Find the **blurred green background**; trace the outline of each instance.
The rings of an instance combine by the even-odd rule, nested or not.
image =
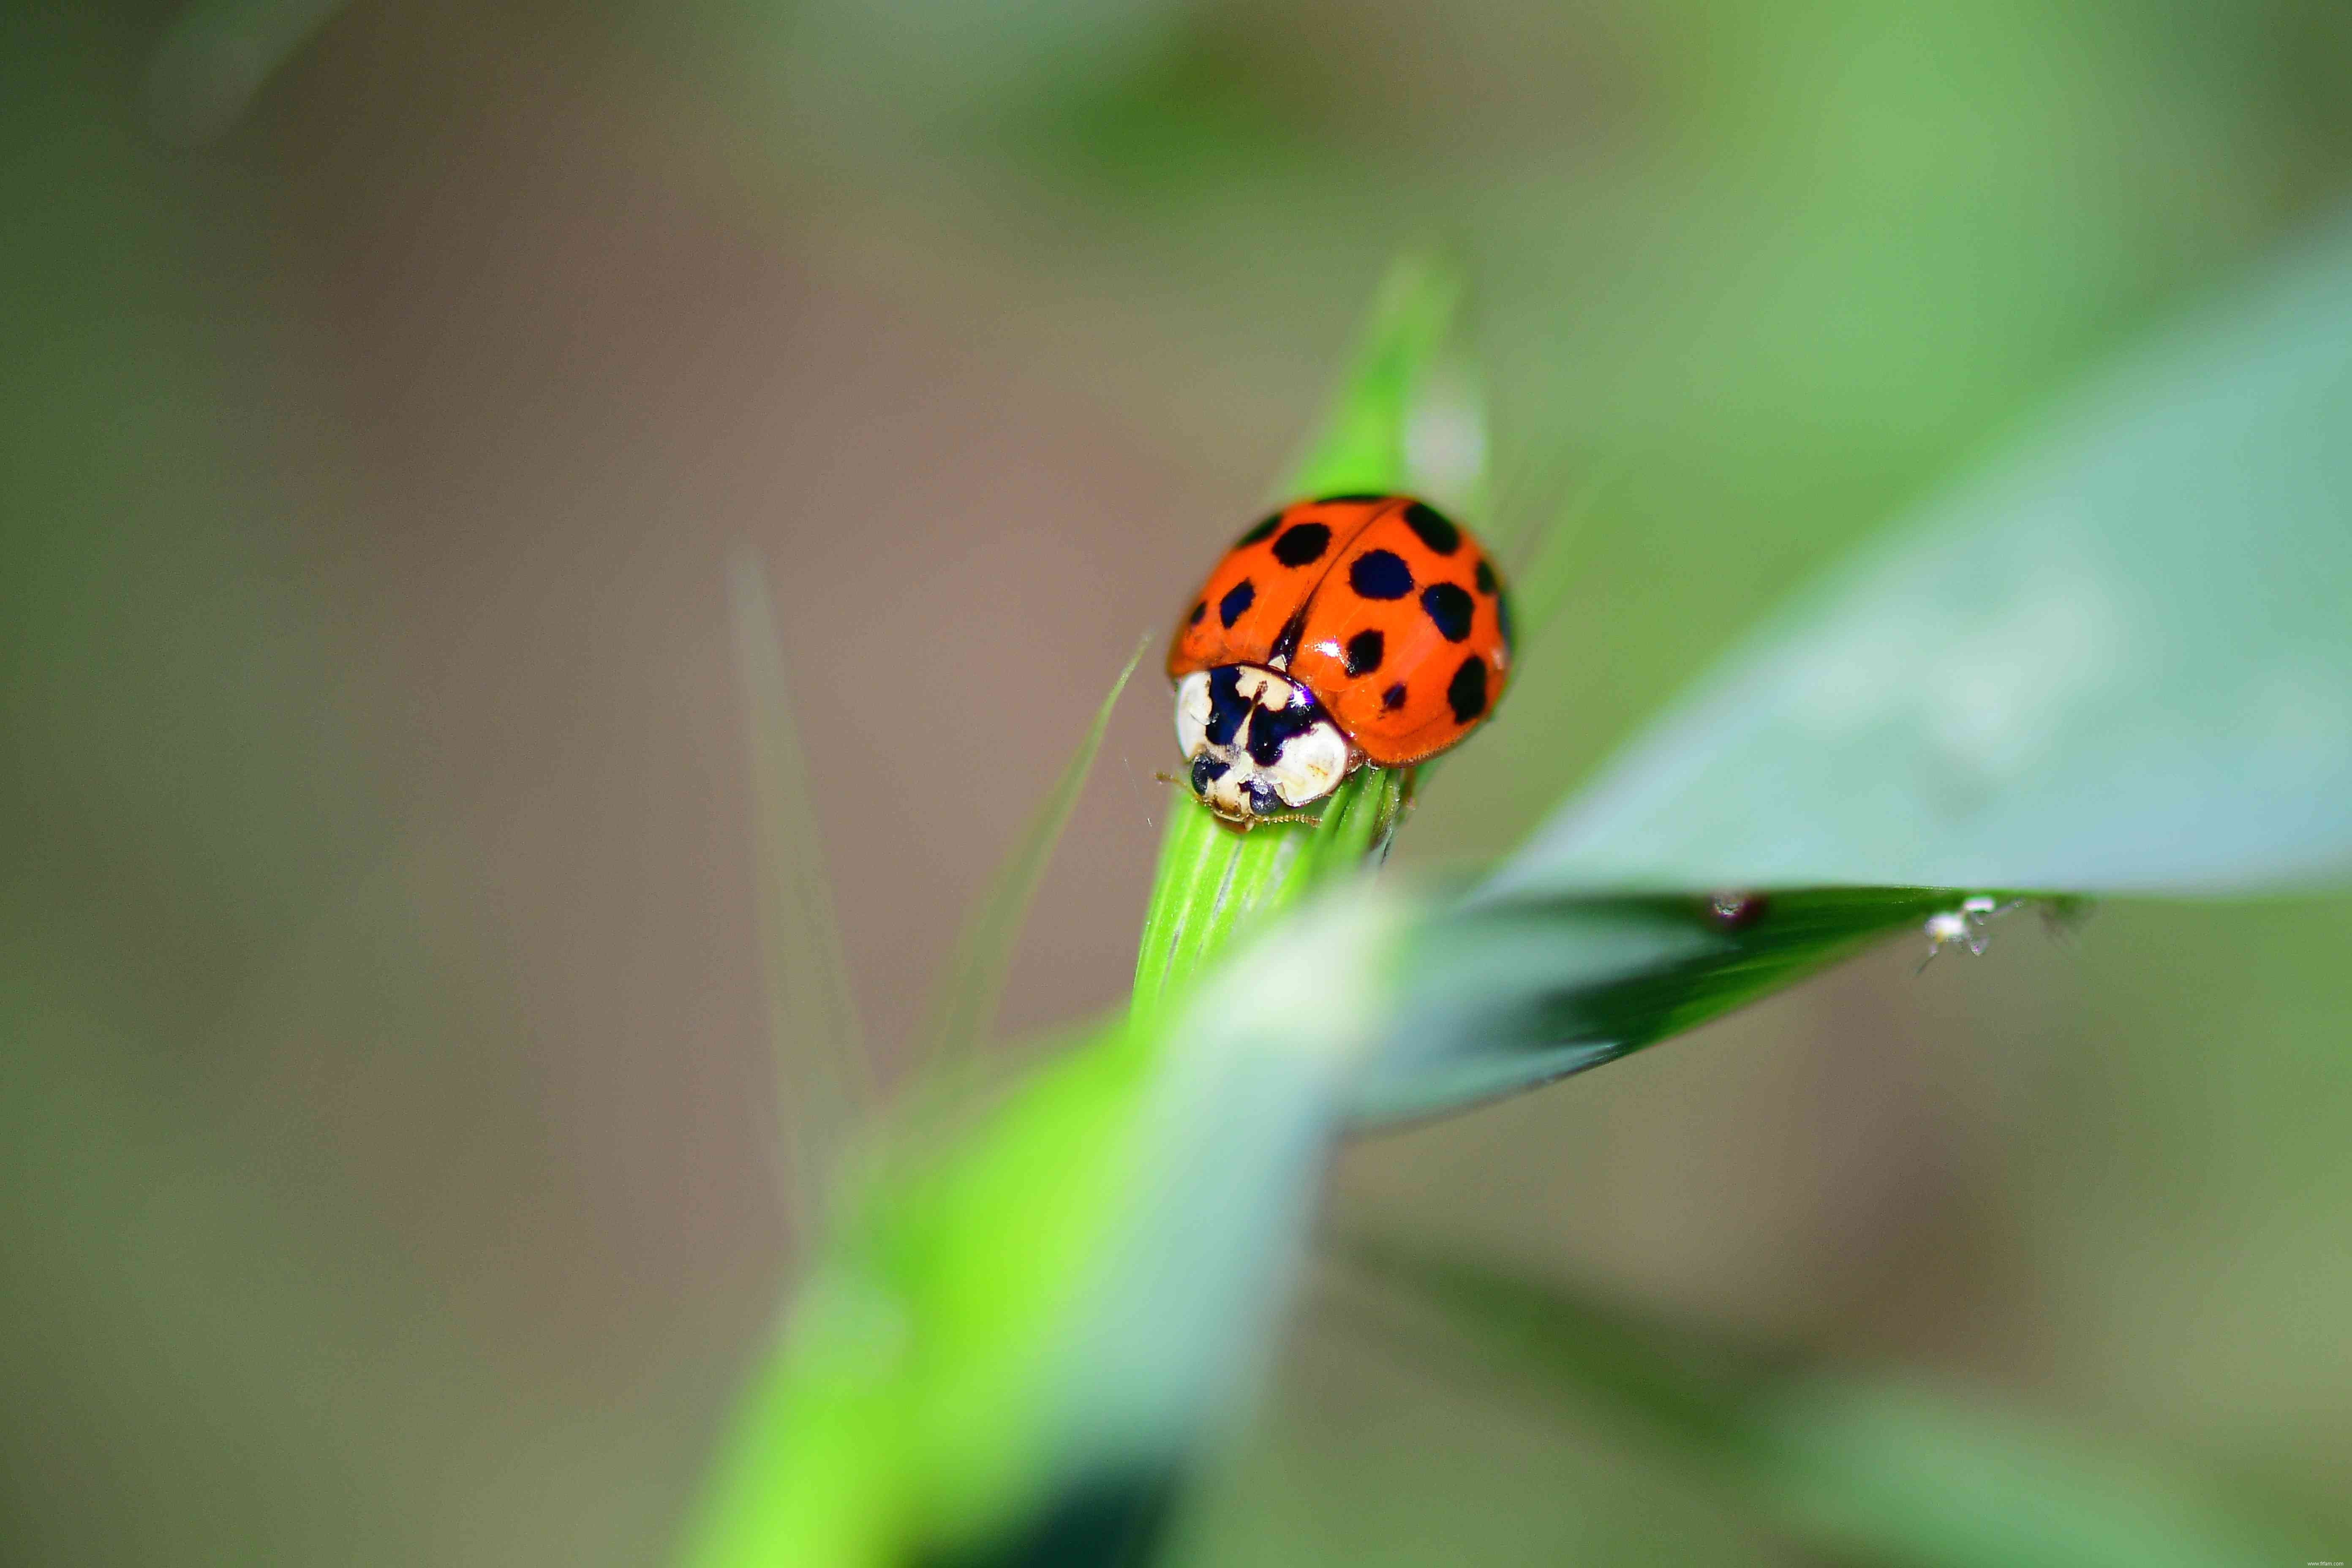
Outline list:
[[[860,1005],[887,1061],[976,892],[1139,633],[1169,616],[1309,419],[1367,294],[1401,244],[1447,244],[1472,277],[1505,510],[1532,516],[1580,493],[1578,589],[1492,730],[1442,773],[1401,858],[1450,867],[1500,852],[1636,722],[1812,568],[2032,417],[2070,380],[2352,192],[2352,11],[2333,0],[2214,5],[819,0],[790,5],[283,5],[17,7],[0,25],[0,261],[8,394],[0,462],[0,1555],[18,1563],[641,1563],[661,1557],[788,1267],[752,931],[749,823],[720,563],[739,541],[770,559]],[[1982,961],[1889,951],[1601,1075],[1345,1152],[1325,1231],[1432,1241],[1667,1321],[2066,1429],[2273,1531],[2284,1563],[2352,1555],[2352,1165],[2347,900],[2105,908],[2071,945],[2016,921]],[[1195,1551],[1213,1563],[1816,1562],[1637,1431],[1415,1351],[1330,1267],[1317,1272],[1246,1451],[1207,1486]],[[1147,680],[1125,702],[1021,952],[1003,1026],[1047,1026],[1124,994],[1170,756],[1163,700]]]

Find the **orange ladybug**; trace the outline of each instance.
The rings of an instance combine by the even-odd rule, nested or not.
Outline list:
[[[1222,817],[1245,825],[1285,818],[1329,794],[1361,763],[1397,767],[1420,762],[1458,742],[1490,712],[1507,683],[1512,630],[1506,592],[1486,551],[1470,533],[1412,496],[1343,495],[1295,503],[1251,528],[1222,558],[1182,615],[1166,664],[1176,687],[1176,730],[1193,793]]]

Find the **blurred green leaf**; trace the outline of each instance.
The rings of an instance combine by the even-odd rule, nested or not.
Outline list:
[[[2025,449],[1936,506],[1778,616],[1564,807],[1505,867],[1493,886],[1507,893],[1855,884],[2216,892],[2319,882],[2352,868],[2352,226],[2340,226],[2204,316],[2122,363]]]
[[[1482,1373],[1508,1387],[1541,1390],[1549,1401],[1577,1404],[1615,1428],[1713,1462],[1734,1462],[1755,1445],[1744,1403],[1798,1361],[1794,1356],[1711,1336],[1626,1306],[1367,1233],[1339,1240],[1328,1250],[1346,1273],[1373,1287],[1369,1295],[1350,1294],[1357,1321],[1421,1359],[1433,1349],[1453,1361],[1474,1357]],[[1425,1318],[1452,1335],[1434,1346]]]
[[[1163,57],[1181,30],[1184,14],[1179,0],[798,0],[791,6],[746,6],[751,37],[780,55],[785,80],[771,87],[790,93],[798,112],[848,124],[894,121],[950,126],[1068,94],[1079,86],[1121,81]]]
[[[708,1568],[803,1562],[880,1568],[936,1552],[941,1561],[993,1562],[1068,1510],[1119,1531],[1138,1523],[1129,1508],[1089,1513],[1107,1496],[1150,1510],[1191,1446],[1230,1416],[1253,1384],[1333,1124],[1339,1084],[1367,1038],[1402,916],[1393,903],[1370,894],[1328,902],[1213,975],[1186,1007],[1108,1030],[1026,1080],[986,1123],[946,1149],[906,1138],[838,1222],[800,1293],[773,1359],[750,1394],[692,1529],[686,1561]]]
[[[1255,1378],[1315,1197],[1343,1082],[1376,1033],[1385,975],[1406,930],[1404,907],[1360,872],[1210,975],[1170,1027],[1135,1129],[1134,1177],[1070,1336],[1065,1395],[1073,1412],[1065,1459],[1071,1468],[1164,1461],[1180,1457],[1234,1415]]]
[[[175,142],[204,142],[224,134],[236,124],[273,74],[343,6],[344,0],[194,0],[170,26],[151,62],[147,88],[149,121],[159,134]]]
[[[683,1545],[682,1561],[706,1568],[764,1568],[789,1562],[883,1568],[910,1561],[920,1541],[987,1529],[1045,1484],[1039,1474],[1047,1360],[1066,1318],[1067,1303],[1107,1222],[1147,1060],[1142,1038],[1114,1028],[1031,1075],[986,1124],[947,1147],[902,1137],[843,1204],[721,1446]]]
[[[779,1078],[779,1119],[801,1241],[806,1243],[824,1207],[824,1196],[847,1136],[872,1110],[875,1096],[833,908],[805,760],[793,715],[772,600],[758,561],[740,553],[729,563],[730,607],[753,787],[759,905],[771,1036]]]
[[[1347,492],[1427,491],[1432,500],[1456,506],[1482,498],[1486,448],[1484,424],[1470,371],[1449,353],[1464,288],[1457,268],[1433,255],[1408,255],[1391,266],[1321,424],[1277,489],[1277,500]]]
[[[1590,570],[1589,542],[1583,535],[1604,494],[1623,477],[1619,471],[1583,479],[1564,502],[1523,531],[1527,538],[1495,539],[1495,545],[1513,563],[1508,581],[1517,623],[1513,654],[1523,662],[1546,640],[1545,635],[1570,598],[1576,578]]]
[[[2163,1468],[2059,1426],[1893,1382],[1822,1379],[1789,1387],[1756,1406],[1762,1460],[1753,1483],[1783,1524],[1830,1548],[1921,1568],[2004,1568],[2029,1562],[2074,1568],[2252,1568],[2309,1558],[2253,1526]]]
[[[2135,1564],[2215,1568],[2280,1562],[2284,1546],[2147,1463],[2046,1423],[1988,1412],[1914,1386],[1818,1374],[1803,1357],[1723,1341],[1623,1306],[1592,1300],[1564,1286],[1369,1238],[1344,1246],[1340,1258],[1376,1288],[1367,1321],[1423,1359],[1471,1364],[1498,1389],[1675,1449],[1736,1490],[1777,1527],[1833,1557],[1917,1568],[2128,1568]]]

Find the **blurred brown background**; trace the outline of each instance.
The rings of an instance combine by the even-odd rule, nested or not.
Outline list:
[[[1478,290],[1506,504],[1545,513],[1593,474],[1617,475],[1576,535],[1591,568],[1499,722],[1439,781],[1401,858],[1450,868],[1497,851],[1786,587],[2010,429],[2074,374],[2330,205],[2352,172],[2341,6],[1660,5],[356,5],[319,23],[223,136],[193,146],[152,71],[173,7],[52,7],[6,24],[8,361],[1,994],[7,1027],[0,1549],[20,1562],[640,1563],[656,1558],[782,1284],[782,1214],[751,923],[748,813],[722,565],[745,542],[770,564],[860,1006],[878,1056],[893,1060],[963,913],[1126,655],[1260,504],[1394,248],[1433,236],[1462,252]],[[1724,1329],[1918,1374],[2126,1439],[2327,1543],[2351,1438],[2341,900],[2239,909],[2108,908],[2069,949],[2020,921],[1982,962],[1890,952],[1607,1073],[1348,1152],[1330,1223],[1436,1238]],[[1246,1478],[1217,1495],[1221,1562],[1780,1561],[1666,1464],[1403,1363],[1309,1301]],[[1001,1024],[1016,1036],[1122,996],[1172,752],[1157,680],[1126,700],[1025,938]]]

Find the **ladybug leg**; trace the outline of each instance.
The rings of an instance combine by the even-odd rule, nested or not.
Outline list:
[[[1286,812],[1243,818],[1229,817],[1221,813],[1213,813],[1221,826],[1234,833],[1244,834],[1258,826],[1277,824],[1299,824],[1315,825],[1323,820],[1318,815],[1303,812]]]
[[[1394,805],[1376,826],[1374,838],[1381,845],[1384,855],[1387,841],[1410,814],[1414,805],[1419,769],[1409,765],[1402,769]]]

